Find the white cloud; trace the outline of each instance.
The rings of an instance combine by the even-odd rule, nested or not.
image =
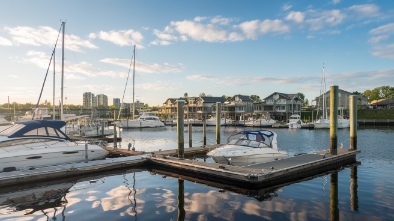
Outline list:
[[[389,37],[389,35],[379,35],[381,36],[371,37],[368,42],[372,44],[376,44],[380,42],[388,39]]]
[[[24,26],[19,26],[17,27],[6,27],[5,29],[11,36],[12,42],[16,45],[21,45],[21,44],[37,46],[43,46],[43,45],[52,47],[56,42],[56,40],[59,34],[59,31],[47,26],[41,26],[37,28],[28,27]],[[65,37],[65,48],[69,50],[80,52],[82,51],[82,48],[97,48],[97,46],[87,40],[83,40],[79,37],[74,35],[70,35],[66,34]],[[61,37],[59,35],[58,46],[61,46]]]
[[[136,61],[136,71],[140,72],[149,73],[179,73],[183,71],[184,67],[181,65],[175,65],[165,64],[161,65],[157,64],[147,64],[142,62]],[[100,60],[102,62],[120,66],[128,68],[130,67],[130,60],[113,58],[108,58]]]
[[[289,31],[289,27],[280,20],[271,20],[267,19],[262,21],[258,20],[247,21],[239,24],[233,24],[236,19],[230,18],[224,18],[220,16],[217,16],[210,19],[206,17],[197,17],[193,20],[173,21],[169,25],[165,27],[163,31],[154,30],[154,34],[158,38],[150,43],[154,45],[168,45],[174,42],[192,40],[196,41],[215,42],[231,42],[242,41],[246,39],[255,39],[260,35],[273,33],[274,34],[281,34]]]
[[[97,35],[99,39],[106,41],[108,41],[117,45],[124,46],[137,45],[141,48],[143,48],[142,43],[144,38],[142,34],[140,32],[132,30],[121,30],[117,31],[108,31],[110,32],[100,31]]]
[[[332,2],[334,5],[340,3],[340,0],[332,0]]]
[[[390,59],[394,59],[394,44],[389,44],[387,45],[377,46],[373,48],[373,50],[372,55],[378,57]]]
[[[287,15],[286,20],[294,21],[294,22],[298,23],[302,23],[304,20],[305,16],[303,12],[297,12],[293,11],[291,12]]]
[[[394,23],[390,23],[390,24],[383,25],[369,31],[369,34],[379,35],[384,34],[394,34]]]
[[[15,78],[19,78],[19,76],[15,75],[6,75],[9,77]]]
[[[312,10],[307,12],[308,16],[306,20],[305,18],[305,22],[310,25],[310,29],[315,31],[318,30],[322,29],[325,25],[331,26],[335,26],[340,24],[344,22],[346,15],[342,13],[342,12],[338,10],[322,11],[314,11]]]
[[[356,16],[359,17],[374,17],[379,15],[379,7],[373,4],[365,4],[363,5],[354,5],[348,8],[349,11],[355,13]]]
[[[289,32],[290,28],[280,20],[271,20],[267,19],[263,21],[257,20],[250,21],[241,23],[239,26],[240,28],[243,32],[246,37],[250,39],[255,39],[259,35],[263,35],[271,33],[284,33]]]
[[[287,11],[291,9],[292,7],[292,5],[291,5],[287,3],[283,5],[282,8],[283,11]]]
[[[11,41],[5,38],[1,37],[0,38],[0,45],[5,46],[12,46],[13,45]]]
[[[137,84],[136,87],[137,88],[148,90],[158,91],[163,90],[167,90],[165,91],[172,90],[176,90],[180,89],[180,85],[178,84],[171,83],[159,81],[158,81],[151,83]]]

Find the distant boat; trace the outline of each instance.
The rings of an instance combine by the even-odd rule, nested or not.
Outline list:
[[[159,118],[159,117],[152,113],[144,113],[144,114],[137,118],[138,119],[130,120],[123,120],[114,122],[117,127],[124,128],[149,128],[160,127],[164,127],[165,125]]]
[[[301,128],[302,124],[304,124],[301,119],[300,115],[296,114],[294,114],[289,117],[289,122],[288,124],[290,129],[299,128]]]
[[[136,119],[134,119],[135,108],[134,97],[134,91],[135,85],[134,87],[135,81],[134,82],[135,76],[135,53],[136,47],[134,44],[133,56],[134,60],[133,64],[133,102],[132,115],[132,119],[120,120],[114,122],[115,125],[121,128],[149,128],[160,127],[164,127],[165,125],[159,118],[159,117],[152,113],[148,112],[143,114],[139,117]]]
[[[322,108],[321,106],[322,113],[319,119],[317,115],[317,119],[314,123],[314,128],[317,129],[329,129],[330,127],[330,119],[327,112],[328,108],[326,102],[326,95],[325,97],[326,92],[325,75],[324,68],[324,64],[323,62],[323,67],[321,85],[321,91],[320,89],[322,100]],[[349,128],[350,126],[350,120],[348,119],[344,119],[343,116],[337,116],[338,118],[337,124],[337,128]],[[318,111],[320,108],[320,101],[318,105]]]
[[[4,118],[5,117],[0,116],[0,126],[4,126],[11,125],[11,123]]]
[[[234,123],[234,120],[226,118],[221,118],[220,121],[220,126],[231,125],[235,124]],[[216,124],[217,118],[215,117],[211,117],[205,121],[206,125],[209,126],[216,126]]]
[[[47,120],[52,119],[52,115],[49,114],[49,108],[45,107],[40,107],[36,108],[33,108],[32,111],[27,111],[24,116],[16,116],[14,120],[15,122],[18,121],[38,120]],[[33,116],[34,114],[34,118]]]
[[[261,118],[255,119],[251,118],[246,121],[245,120],[244,126],[249,127],[272,127],[272,125],[276,123],[276,121],[268,117],[267,119],[263,118]]]
[[[33,121],[18,122],[0,132],[0,171],[6,172],[9,171],[29,169],[37,167],[66,164],[73,162],[83,162],[85,159],[85,154],[86,152],[84,144],[78,144],[72,141],[61,129],[66,125],[66,121],[52,120],[31,120]],[[92,160],[104,158],[109,152],[98,145],[92,144],[88,144],[88,160]]]
[[[289,157],[287,153],[283,151],[279,151],[277,145],[277,135],[275,132],[267,130],[259,130],[255,131],[243,131],[236,134],[231,135],[228,139],[227,144],[221,147],[215,149],[207,153],[216,163],[234,165],[238,166],[256,164],[285,158]]]

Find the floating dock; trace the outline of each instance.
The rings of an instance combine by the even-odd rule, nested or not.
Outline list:
[[[114,158],[107,158],[109,159],[63,165],[43,167],[32,170],[5,172],[0,173],[0,187],[5,187],[15,185],[21,185],[33,182],[41,182],[68,177],[78,176],[106,171],[123,169],[143,166],[152,169],[158,168],[163,170],[214,182],[235,186],[247,186],[251,188],[258,188],[292,182],[311,176],[339,168],[346,165],[356,163],[356,155],[361,152],[357,150],[338,149],[337,155],[331,155],[328,150],[309,154],[300,155],[270,162],[241,167],[214,163],[202,162],[190,159],[182,159],[170,156],[176,154],[176,150],[172,150],[155,152],[150,155],[141,155],[141,152],[130,151],[113,148],[106,148],[113,152],[120,152],[134,156]],[[202,147],[185,148],[185,153],[194,154],[201,154],[221,145],[214,145]]]

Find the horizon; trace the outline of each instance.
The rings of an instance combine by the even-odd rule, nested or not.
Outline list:
[[[0,104],[16,102],[20,103],[37,102],[47,70],[48,74],[40,103],[47,101],[53,103],[53,66],[48,65],[60,30],[61,21],[65,21],[65,46],[64,85],[64,105],[73,104],[82,105],[83,92],[107,95],[110,104],[114,98],[122,99],[125,90],[123,103],[132,103],[132,71],[133,48],[136,44],[135,69],[135,99],[151,106],[162,106],[166,99],[182,97],[186,92],[191,98],[203,93],[218,97],[238,94],[258,96],[262,99],[275,92],[288,94],[303,93],[310,102],[320,95],[323,63],[326,85],[338,85],[340,89],[350,92],[360,92],[382,86],[394,86],[394,69],[392,64],[394,59],[394,1],[369,0],[357,1],[356,4],[341,0],[304,2],[276,1],[241,1],[229,2],[224,0],[210,1],[168,1],[149,2],[141,0],[131,1],[122,0],[105,2],[71,0],[67,4],[45,0],[37,2],[17,0],[4,2],[0,10],[0,59],[4,62],[0,67],[3,85],[0,89]],[[59,103],[60,98],[61,56],[61,34],[56,50],[55,103]]]

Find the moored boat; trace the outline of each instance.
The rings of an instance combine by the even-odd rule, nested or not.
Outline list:
[[[236,134],[230,136],[226,145],[215,149],[207,153],[216,163],[225,164],[236,165],[238,166],[256,164],[285,158],[289,157],[287,153],[283,151],[279,151],[277,145],[277,135],[275,132],[267,130],[257,130],[255,131],[243,131]]]
[[[98,145],[92,144],[88,144],[88,151],[86,155],[86,148],[84,144],[78,144],[72,141],[62,130],[67,122],[56,120],[31,120],[33,121],[18,122],[0,132],[0,171],[7,172],[17,170],[31,169],[37,167],[65,164],[75,162],[84,162],[87,154],[88,160],[93,160],[105,158],[109,152]]]

